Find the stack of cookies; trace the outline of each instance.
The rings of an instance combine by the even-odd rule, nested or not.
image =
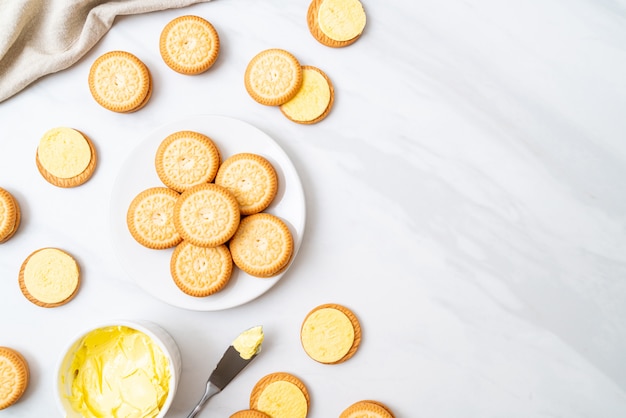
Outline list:
[[[148,188],[138,193],[130,203],[127,213],[128,231],[139,244],[152,249],[174,248],[170,261],[171,276],[179,289],[190,296],[205,297],[222,290],[229,281],[235,267],[254,277],[271,277],[281,272],[290,261],[294,248],[293,238],[287,224],[277,216],[264,212],[274,200],[278,189],[278,177],[274,166],[263,156],[253,153],[237,153],[223,160],[220,150],[212,138],[200,132],[185,130],[172,133],[161,141],[155,154],[155,170],[163,185]]]

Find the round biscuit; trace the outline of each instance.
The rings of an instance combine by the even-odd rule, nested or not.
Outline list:
[[[332,39],[321,28],[318,20],[320,7],[324,0],[312,0],[307,11],[307,25],[311,34],[317,41],[326,46],[334,48],[339,48],[351,45],[358,40],[361,34],[360,33],[351,39],[343,40]]]
[[[6,242],[16,233],[21,221],[21,213],[19,205],[14,196],[8,191],[0,187],[0,243]]]
[[[232,414],[229,418],[271,418],[270,416],[263,412],[255,410],[249,409],[245,410],[241,410],[236,412]]]
[[[300,124],[314,124],[321,121],[329,114],[334,102],[334,88],[332,83],[328,76],[320,69],[316,67],[307,65],[302,67],[303,73],[303,82],[301,87],[297,94],[290,100],[279,107],[282,114],[290,120]],[[321,79],[323,83],[317,82]]]
[[[89,89],[96,102],[106,109],[120,113],[127,113],[135,111],[144,106],[151,93],[151,76],[147,67],[137,56],[125,51],[109,51],[96,59],[90,68],[88,79]]]
[[[215,183],[224,187],[231,191],[239,203],[240,211],[242,215],[251,215],[265,210],[271,203],[276,195],[278,188],[278,177],[272,164],[265,158],[260,155],[251,153],[240,153],[231,156],[222,163],[215,178]]]
[[[235,265],[245,272],[256,277],[270,277],[279,273],[288,265],[294,250],[294,241],[288,226],[280,217],[267,213],[256,213],[242,218],[239,227],[230,241],[230,249]]]
[[[354,403],[347,408],[340,414],[339,418],[394,418],[394,415],[390,409],[384,404],[378,401],[368,400],[362,400]]]
[[[172,19],[163,29],[160,36],[159,48],[161,56],[168,67],[179,73],[187,75],[195,75],[206,71],[213,65],[219,55],[220,45],[218,33],[212,24],[202,17],[191,15],[185,15]]]
[[[264,390],[268,388],[272,384],[278,382],[285,382],[295,386],[302,394],[306,402],[307,413],[309,409],[311,401],[309,393],[307,388],[303,381],[291,373],[283,372],[273,372],[262,377],[254,386],[251,392],[249,405],[250,409],[265,412],[260,406],[259,403],[263,395]],[[280,409],[283,407],[288,407],[288,405],[275,405]],[[288,417],[291,418],[303,418],[301,417]]]
[[[260,52],[251,59],[248,64],[245,71],[244,78],[245,87],[249,95],[256,101],[264,105],[273,106],[280,105],[290,100],[298,91],[302,83],[302,69],[300,63],[294,55],[284,49],[276,48],[271,48]]]
[[[194,185],[212,182],[220,166],[221,158],[219,150],[211,138],[198,132],[185,130],[175,132],[169,135],[160,143],[155,156],[155,166],[158,177],[167,186],[181,193]]]
[[[200,247],[183,240],[176,247],[171,256],[170,269],[172,277],[178,288],[186,294],[196,297],[205,297],[213,294],[224,288],[230,279],[233,268],[232,258],[228,249],[224,244],[216,247]]]
[[[176,228],[184,239],[197,246],[214,247],[226,243],[234,234],[240,224],[240,214],[238,202],[231,192],[221,186],[211,183],[206,183],[191,187],[182,193],[174,208],[174,221]]]
[[[182,238],[174,224],[174,207],[180,195],[178,192],[166,187],[154,187],[143,190],[134,197],[129,206],[126,219],[128,229],[132,236],[137,242],[145,247],[152,249],[164,249],[174,247],[182,241]]]
[[[28,386],[29,382],[29,369],[28,362],[21,353],[14,349],[9,347],[0,346],[0,410],[5,409],[15,404],[21,398]]]

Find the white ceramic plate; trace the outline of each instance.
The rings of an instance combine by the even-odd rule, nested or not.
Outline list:
[[[223,159],[240,152],[259,153],[272,163],[277,172],[279,185],[276,197],[270,206],[264,211],[282,218],[289,226],[294,238],[294,255],[289,264],[294,260],[301,243],[305,225],[305,200],[301,182],[293,164],[281,147],[268,135],[246,122],[228,117],[213,115],[198,115],[170,123],[155,129],[134,149],[123,164],[114,185],[111,202],[111,226],[113,247],[124,269],[143,290],[155,297],[171,305],[191,310],[206,311],[222,310],[245,304],[266,292],[280,280],[289,268],[273,278],[257,278],[249,275],[235,267],[231,278],[226,287],[216,294],[201,298],[186,295],[176,286],[171,277],[169,264],[173,249],[161,250],[148,249],[137,243],[128,231],[126,220],[127,210],[133,198],[144,189],[163,185],[156,173],[154,162],[157,148],[163,139],[170,134],[182,130],[193,130],[209,136],[219,148]]]

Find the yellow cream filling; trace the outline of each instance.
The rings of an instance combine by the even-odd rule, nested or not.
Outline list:
[[[273,418],[305,418],[307,414],[307,404],[305,396],[299,388],[292,383],[285,381],[276,381],[268,385],[263,391],[259,397],[257,404],[257,409],[267,414]]]
[[[262,326],[256,326],[242,333],[233,341],[232,345],[239,353],[242,358],[247,360],[259,352],[264,338]]]
[[[59,178],[71,178],[80,174],[86,169],[92,159],[91,150],[87,141],[81,133],[71,128],[61,127],[48,130],[41,139],[37,150],[37,154],[40,164],[51,174]]]
[[[24,269],[23,277],[25,285],[31,295],[38,300],[45,303],[55,303],[60,302],[70,297],[77,287],[79,278],[79,270],[75,260],[71,256],[60,250],[51,248],[46,248],[33,253],[29,258]]]
[[[76,351],[70,367],[74,376],[71,386],[71,395],[69,399],[73,409],[86,418],[151,418],[156,416],[165,403],[169,390],[170,372],[168,360],[158,345],[154,343],[150,337],[140,331],[124,326],[112,326],[94,330],[85,337]]]
[[[354,342],[354,328],[349,318],[342,312],[336,309],[330,308],[323,308],[315,311],[308,316],[302,326],[301,337],[303,347],[309,356],[315,360],[326,363],[330,363],[338,361],[348,353]]]
[[[366,16],[360,0],[324,0],[320,5],[318,11],[318,24],[321,31],[330,38],[337,41],[347,41],[356,37],[362,33],[366,23]]]
[[[281,106],[281,110],[288,116],[294,120],[299,121],[310,121],[315,119],[322,115],[330,103],[331,95],[330,88],[327,81],[322,74],[315,70],[305,68],[303,71],[303,78],[302,85],[296,96]]]

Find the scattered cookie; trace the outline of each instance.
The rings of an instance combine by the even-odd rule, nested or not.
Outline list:
[[[352,357],[357,350],[361,340],[361,328],[358,320],[352,311],[342,305],[334,304],[325,304],[317,307],[308,313],[301,326],[301,343],[307,355],[316,361],[326,364],[337,364],[345,361]]]
[[[233,268],[232,258],[228,249],[224,244],[216,247],[200,247],[183,240],[175,249],[171,258],[170,268],[172,277],[177,287],[187,294],[196,297],[205,297],[220,291],[229,281]]]
[[[95,171],[97,159],[95,148],[91,140],[81,132],[75,129],[67,127],[58,127],[46,131],[39,141],[36,154],[36,164],[39,171],[46,181],[56,186],[64,188],[76,187],[88,181]]]
[[[256,101],[264,105],[273,106],[280,105],[290,100],[299,91],[302,81],[302,69],[300,64],[294,55],[285,50],[277,48],[272,48],[260,52],[251,59],[245,71],[244,80],[246,89],[250,96]]]
[[[75,296],[80,285],[80,269],[74,258],[65,251],[55,248],[42,248],[30,254],[22,264],[19,274],[19,285],[22,292],[29,301],[41,307],[51,308],[66,304]]]
[[[21,210],[18,202],[10,192],[0,187],[0,243],[6,242],[11,238],[12,238],[17,231],[21,222]]]
[[[211,183],[207,183],[191,187],[181,194],[174,208],[174,222],[176,228],[184,239],[197,246],[214,247],[225,243],[232,237],[240,223],[240,216],[239,205],[233,194],[224,187]]]
[[[175,246],[182,241],[182,237],[178,232],[174,224],[174,207],[180,195],[178,192],[166,187],[153,187],[142,191],[131,201],[127,213],[127,226],[134,239],[140,244],[148,248],[155,249],[161,249],[170,248]]]
[[[324,45],[335,48],[348,46],[355,42],[360,36],[365,28],[366,20],[366,15],[360,0],[311,0],[307,14],[307,22],[309,30],[315,39]]]
[[[157,174],[162,182],[167,186],[181,193],[192,186],[213,181],[221,162],[221,156],[219,150],[211,138],[198,132],[185,130],[170,134],[160,143],[156,153],[155,164]]]
[[[388,407],[379,401],[367,400],[359,401],[351,405],[341,413],[339,418],[394,418],[394,415]]]
[[[152,82],[150,73],[146,65],[137,56],[125,51],[111,51],[102,55],[95,60],[90,69],[88,80],[90,91],[94,99],[103,107],[114,112],[125,113],[133,112],[143,107],[148,101],[152,92]]]
[[[294,245],[293,238],[289,229],[285,222],[277,216],[267,213],[259,213],[242,218],[239,227],[230,241],[230,249],[235,265],[243,271],[253,276],[260,277],[270,277],[276,275],[287,266],[293,253]]]
[[[161,55],[166,64],[176,72],[187,75],[195,75],[206,71],[213,65],[218,56],[220,45],[218,33],[212,24],[202,17],[191,15],[184,15],[171,20],[164,28],[161,33],[159,46]]]
[[[251,215],[265,210],[270,204],[276,195],[278,188],[278,178],[275,170],[271,163],[265,158],[260,155],[251,153],[240,153],[231,156],[223,162],[218,171],[215,179],[215,183],[226,188],[233,193],[239,204],[241,215]]]
[[[273,418],[263,412],[254,410],[247,409],[249,410],[244,410],[238,411],[231,415],[229,418]]]
[[[301,380],[292,374],[283,372],[276,372],[267,375],[260,379],[253,388],[250,397],[250,409],[260,411],[265,413],[273,418],[306,418],[310,405],[310,397],[307,388]]]
[[[29,367],[26,359],[17,350],[7,347],[0,346],[0,410],[5,409],[16,403],[22,396],[29,384]]]
[[[302,66],[303,74],[302,86],[296,95],[290,100],[280,106],[280,110],[286,117],[294,122],[302,124],[313,124],[318,122],[325,118],[329,113],[334,101],[334,88],[328,76],[321,70],[313,66]]]

